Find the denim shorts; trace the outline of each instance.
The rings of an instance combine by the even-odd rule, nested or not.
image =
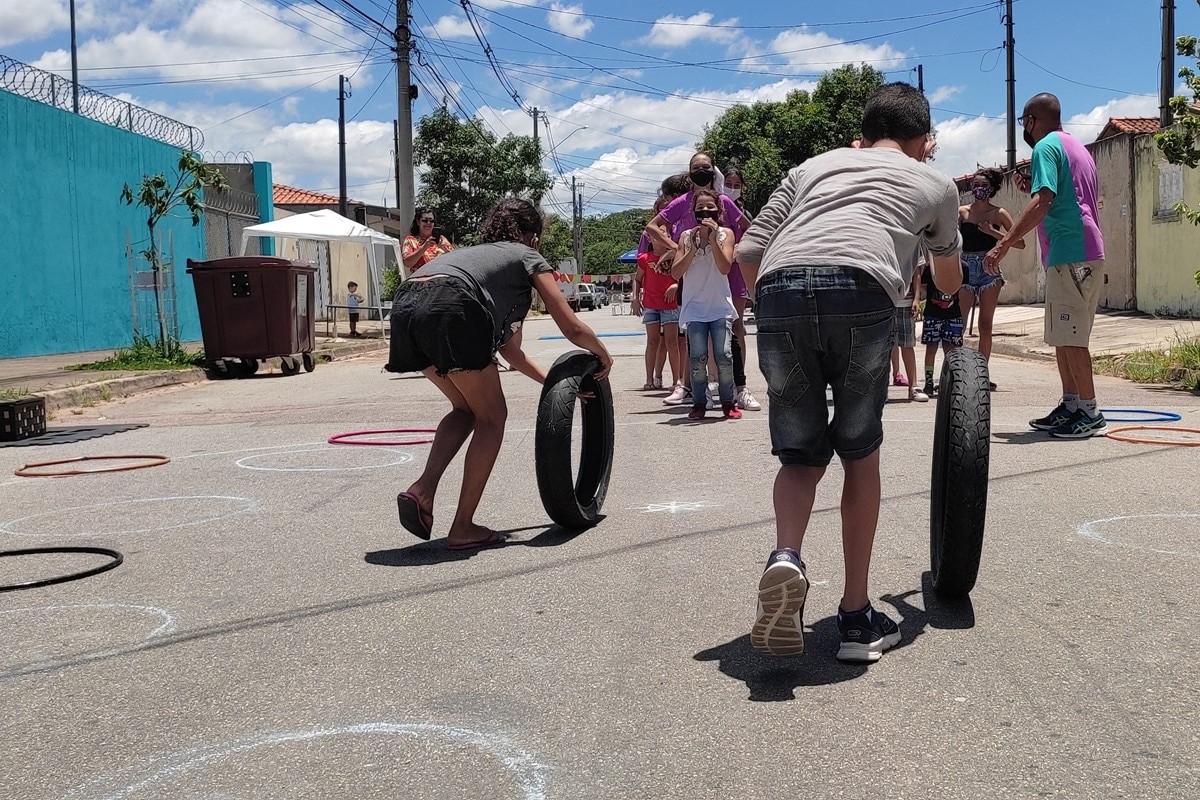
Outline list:
[[[963,288],[976,294],[997,284],[1003,285],[1005,279],[999,274],[994,275],[987,272],[984,267],[985,253],[970,253],[964,252],[961,256],[962,264],[966,267]]]
[[[643,310],[642,321],[644,325],[660,324],[658,325],[677,324],[679,320],[680,312],[678,308],[665,310],[651,309],[647,308]]]
[[[883,438],[882,414],[886,400],[896,306],[887,291],[863,270],[839,267],[792,267],[767,274],[757,284],[755,301],[759,362],[768,384],[769,418],[773,454],[785,465],[825,467],[835,452],[843,459],[856,460],[869,456],[881,446]],[[833,417],[829,418],[825,390],[827,385],[833,389]]]
[[[428,281],[409,281],[402,283],[396,294],[392,309],[389,360],[385,368],[389,372],[421,372],[432,366],[438,375],[443,377],[452,372],[483,370],[493,362],[498,345],[495,341],[492,316],[472,289],[460,280],[450,277],[439,277]]]

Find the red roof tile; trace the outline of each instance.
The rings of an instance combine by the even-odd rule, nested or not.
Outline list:
[[[279,184],[273,184],[273,204],[281,206],[292,205],[337,206],[339,202],[338,197]]]
[[[1123,118],[1110,118],[1106,129],[1111,128],[1117,133],[1127,133],[1137,134],[1156,133],[1160,127],[1160,121],[1158,117],[1125,117]]]

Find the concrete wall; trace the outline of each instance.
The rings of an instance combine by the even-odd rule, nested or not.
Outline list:
[[[125,255],[126,233],[131,233],[136,249],[146,236],[143,210],[119,201],[122,185],[139,183],[143,175],[173,171],[180,151],[168,145],[0,90],[0,226],[5,244],[0,251],[0,358],[65,353],[114,348],[131,344],[132,316],[129,265]],[[204,258],[203,229],[184,218],[165,220],[158,227],[164,247],[168,231],[174,234],[175,276],[182,339],[198,340],[200,333],[192,282],[185,272],[187,258]]]
[[[1170,211],[1169,204],[1173,199],[1181,199],[1194,208],[1200,207],[1200,170],[1166,165],[1151,134],[1135,138],[1134,149],[1137,203],[1136,212],[1137,308],[1146,313],[1168,316],[1200,316],[1200,289],[1192,276],[1200,267],[1200,228]]]
[[[1105,252],[1105,274],[1100,301],[1100,308],[1119,311],[1136,309],[1137,258],[1135,229],[1137,197],[1134,185],[1133,135],[1121,134],[1087,145],[1096,163],[1099,195],[1098,221],[1104,238]]]
[[[1005,281],[999,302],[1003,304],[1030,304],[1043,302],[1045,281],[1040,259],[1040,252],[1035,232],[1025,236],[1025,250],[1011,249],[1001,265]],[[1015,221],[1018,217],[1030,198],[1018,191],[1009,174],[1000,192],[993,198],[993,202],[1009,211]],[[968,193],[961,199],[964,204],[971,201]]]

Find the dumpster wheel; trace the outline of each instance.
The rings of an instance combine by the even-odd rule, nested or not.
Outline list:
[[[284,375],[290,376],[299,373],[301,366],[300,361],[290,356],[285,356],[281,358],[281,370]]]
[[[310,352],[304,352],[302,356],[303,367],[305,371],[310,373],[314,371],[315,367],[315,360]]]

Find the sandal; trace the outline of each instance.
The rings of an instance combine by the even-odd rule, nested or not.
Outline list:
[[[424,540],[429,540],[431,536],[432,513],[423,511],[416,496],[408,492],[402,492],[397,497],[397,504],[400,523],[407,531]],[[424,524],[424,514],[428,514],[430,521],[430,525]]]
[[[448,541],[446,545],[448,550],[461,551],[488,548],[502,546],[511,538],[509,534],[493,531],[484,539],[475,541],[450,544]]]

